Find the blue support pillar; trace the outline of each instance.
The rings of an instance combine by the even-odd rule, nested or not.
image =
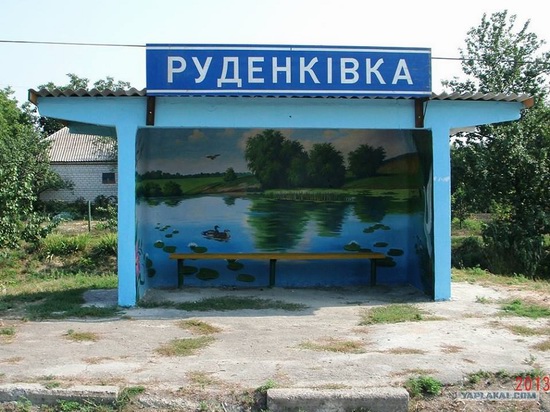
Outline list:
[[[118,305],[127,307],[135,305],[137,301],[136,290],[136,209],[135,195],[136,143],[137,127],[133,124],[117,125],[118,153]]]
[[[434,283],[434,300],[448,300],[451,296],[451,196],[450,185],[451,181],[450,156],[449,129],[445,127],[432,128],[433,162],[433,229]]]

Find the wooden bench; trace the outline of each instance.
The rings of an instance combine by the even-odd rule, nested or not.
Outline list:
[[[383,253],[366,252],[346,252],[342,253],[334,252],[319,253],[297,252],[255,252],[253,253],[173,253],[169,255],[170,259],[177,260],[178,276],[178,288],[182,288],[184,281],[184,263],[186,259],[198,260],[217,259],[236,260],[240,259],[245,260],[269,260],[269,287],[275,286],[276,268],[276,260],[358,260],[356,259],[370,260],[371,272],[370,286],[376,286],[376,261],[384,259],[387,257]]]

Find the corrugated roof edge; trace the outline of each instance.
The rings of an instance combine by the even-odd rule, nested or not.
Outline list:
[[[143,89],[139,90],[132,88],[128,90],[112,90],[108,89],[100,91],[96,89],[89,90],[81,89],[76,90],[68,89],[63,90],[57,89],[50,90],[46,89],[37,90],[29,89],[29,101],[36,105],[38,101],[38,97],[143,97],[147,96],[147,90]],[[517,102],[522,103],[527,108],[534,106],[534,98],[526,94],[485,93],[471,93],[467,92],[463,93],[448,93],[444,92],[439,94],[432,93],[428,100],[451,100],[474,101],[494,101]],[[350,98],[373,99],[415,99],[411,97],[394,97],[390,96],[386,97],[372,96],[319,96],[319,98]],[[271,96],[239,95],[243,97],[280,97],[282,96]],[[310,96],[297,96],[287,96],[293,98],[300,97],[312,97]],[[195,96],[204,96],[198,94]]]

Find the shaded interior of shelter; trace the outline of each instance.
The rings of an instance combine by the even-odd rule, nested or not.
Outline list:
[[[258,128],[145,128],[138,131],[136,146],[136,288],[138,300],[150,288],[172,288],[177,286],[178,270],[176,262],[168,257],[172,253],[196,253],[199,259],[185,261],[184,271],[185,285],[196,287],[266,287],[269,281],[269,261],[239,259],[231,260],[204,259],[204,253],[301,252],[331,252],[356,253],[371,251],[385,254],[386,258],[377,264],[378,284],[411,285],[434,297],[433,244],[432,137],[430,131],[410,130],[315,129],[268,129]],[[371,273],[369,261],[340,259],[325,261],[283,259],[277,262],[276,287],[336,287],[369,285]],[[364,152],[366,146],[383,151],[384,157],[373,174],[365,175],[351,170],[351,157]],[[281,136],[287,150],[284,154],[285,167],[271,173],[264,170],[282,161],[272,146],[261,147],[255,136]],[[327,150],[327,145],[340,154],[343,163],[326,176],[312,158]],[[343,180],[333,171],[345,168]]]

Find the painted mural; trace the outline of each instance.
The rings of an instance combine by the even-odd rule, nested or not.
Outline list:
[[[387,257],[378,264],[378,282],[390,284],[409,283],[429,293],[433,292],[431,193],[431,137],[430,133],[404,130],[300,129],[238,129],[232,128],[168,129],[140,129],[137,142],[136,200],[137,204],[136,280],[138,292],[145,287],[175,287],[178,275],[176,262],[169,259],[169,253],[196,253],[198,258],[208,253],[271,252],[354,252],[369,251],[384,253]],[[343,259],[331,261],[278,261],[276,286],[295,287],[369,285],[370,267],[368,261]],[[264,287],[268,284],[269,261],[196,259],[186,261],[183,269],[186,286]]]

